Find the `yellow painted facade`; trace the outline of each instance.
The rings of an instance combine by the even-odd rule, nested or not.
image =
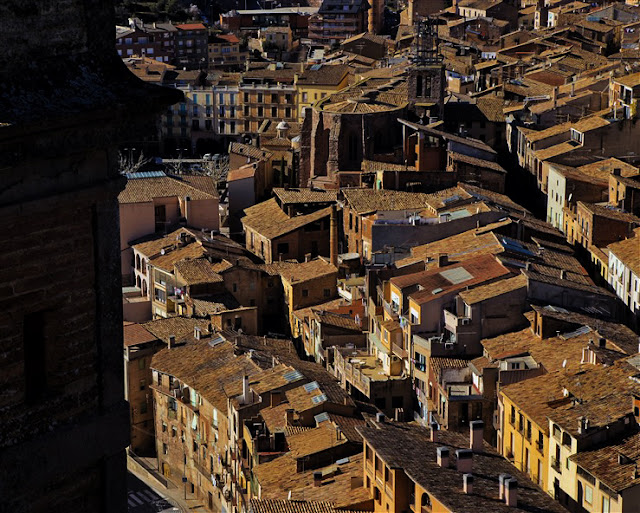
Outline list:
[[[547,431],[531,419],[524,410],[519,409],[501,390],[500,394],[502,406],[502,417],[501,421],[502,443],[501,451],[503,456],[512,462],[518,469],[527,474],[529,478],[544,490],[548,490],[549,446],[549,439]]]
[[[345,88],[349,85],[349,74],[345,73],[345,74],[341,81],[336,85],[316,85],[296,83],[296,90],[299,122],[302,122],[303,118],[303,112],[305,107],[310,107],[316,102],[331,94],[339,91]]]

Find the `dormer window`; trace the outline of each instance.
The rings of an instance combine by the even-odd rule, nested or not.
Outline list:
[[[571,140],[576,142],[582,145],[584,140],[584,133],[572,128],[571,127],[570,136]]]

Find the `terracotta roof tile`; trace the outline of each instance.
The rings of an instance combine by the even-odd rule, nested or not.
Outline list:
[[[188,196],[193,200],[199,200],[216,198],[218,194],[213,191],[205,184],[205,180],[199,180],[194,177],[188,180],[183,180],[168,176],[153,178],[137,178],[128,180],[124,190],[118,195],[118,200],[120,204],[152,202],[154,198],[173,197],[181,197]]]
[[[321,219],[330,215],[331,211],[330,207],[325,208],[309,214],[290,217],[282,211],[275,198],[271,199],[245,209],[245,217],[242,218],[243,225],[252,229],[268,239],[272,239],[298,229],[310,223]]]
[[[527,284],[526,278],[522,275],[519,275],[514,277],[500,280],[465,291],[464,291],[459,294],[462,300],[467,304],[471,305],[485,300],[491,298],[497,297],[503,294],[522,288],[526,288]]]
[[[124,343],[125,347],[152,342],[159,339],[158,337],[146,329],[143,325],[135,323],[124,323],[123,329],[124,333]]]
[[[336,191],[330,191],[318,189],[304,188],[273,188],[274,195],[284,204],[315,203],[333,203],[337,201],[337,195]]]

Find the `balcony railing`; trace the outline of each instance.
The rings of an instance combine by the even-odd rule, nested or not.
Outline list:
[[[559,460],[555,457],[551,457],[551,466],[555,471],[560,473],[562,472],[561,468],[561,464]]]

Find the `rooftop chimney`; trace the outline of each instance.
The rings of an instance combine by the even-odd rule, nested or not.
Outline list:
[[[435,422],[431,422],[430,425],[431,430],[430,433],[430,441],[433,442],[437,442],[438,440],[438,433],[439,427],[437,423]]]
[[[445,468],[448,468],[449,464],[449,457],[450,453],[449,448],[445,447],[438,447],[437,450],[437,462],[438,466]]]
[[[378,412],[377,414],[376,412],[376,421],[379,423],[384,423],[385,421],[385,417],[384,413],[382,413]]]
[[[289,408],[285,410],[285,426],[289,426],[293,425],[294,415],[294,409]]]
[[[202,339],[201,338],[201,329],[199,326],[195,326],[194,329],[194,338],[198,340]]]
[[[473,452],[469,449],[457,449],[456,451],[457,467],[457,471],[465,473],[472,473],[472,464]]]
[[[566,279],[566,270],[562,269],[560,271],[560,278],[561,280]]]
[[[463,491],[465,494],[469,494],[473,493],[473,475],[468,473],[463,475]]]
[[[272,391],[270,396],[271,402],[270,406],[273,408],[274,407],[279,405],[281,401],[281,391],[277,390],[278,391]]]
[[[446,253],[440,253],[438,256],[438,267],[444,267],[448,265],[448,254]]]
[[[573,81],[571,84],[571,90],[570,95],[571,97],[575,96],[575,84]]]
[[[511,476],[507,474],[500,474],[499,477],[499,499],[501,500],[505,500],[505,488],[504,484],[506,480],[511,479]]]
[[[246,405],[249,401],[249,396],[250,392],[249,385],[249,379],[248,375],[244,375],[243,378],[243,382],[242,403]]]
[[[483,440],[484,422],[481,420],[474,420],[469,423],[470,429],[470,449],[474,452],[482,452],[483,448]]]
[[[175,346],[176,340],[175,335],[171,335],[168,337],[168,341],[167,344],[169,349],[173,348]]]
[[[320,487],[322,484],[322,475],[323,475],[321,471],[314,471],[313,474],[313,483],[314,487]]]
[[[330,222],[330,262],[333,266],[338,267],[338,231],[337,212],[336,205],[332,205],[331,209]]]
[[[504,482],[504,487],[505,501],[508,506],[512,507],[516,507],[518,501],[517,492],[518,484],[516,479],[510,478]]]
[[[311,253],[307,253],[303,256],[305,256],[305,262],[309,262],[312,258],[311,257]]]

